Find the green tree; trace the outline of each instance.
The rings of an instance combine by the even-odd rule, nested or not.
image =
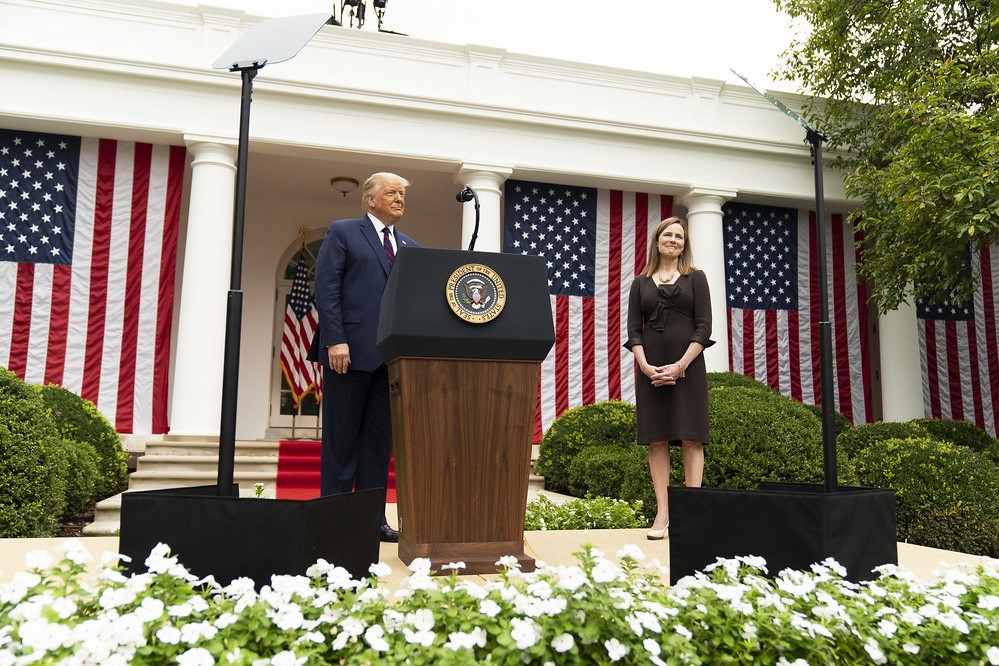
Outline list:
[[[999,4],[991,0],[774,0],[777,7],[792,17],[801,29],[787,50],[781,76],[800,83],[810,98],[804,113],[828,138],[827,145],[837,157],[831,161],[846,170],[845,191],[864,203],[854,217],[865,237],[864,260],[860,270],[869,281],[881,309],[886,312],[912,297],[939,301],[950,295],[957,301],[969,298],[979,277],[967,269],[969,249],[999,242],[999,18]]]

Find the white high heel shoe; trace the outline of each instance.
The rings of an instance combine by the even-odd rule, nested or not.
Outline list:
[[[667,537],[668,533],[668,523],[667,526],[661,529],[650,529],[646,535],[648,540],[661,540]]]

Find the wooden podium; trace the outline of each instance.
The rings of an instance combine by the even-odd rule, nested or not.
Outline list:
[[[400,536],[398,556],[407,564],[417,557],[429,558],[435,571],[452,562],[465,562],[465,573],[494,573],[500,557],[514,555],[524,571],[534,570],[534,560],[524,553],[524,522],[540,363],[555,343],[545,265],[541,257],[419,248],[400,248],[383,296],[377,345],[388,366]]]

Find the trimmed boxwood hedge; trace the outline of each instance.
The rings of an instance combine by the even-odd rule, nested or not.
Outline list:
[[[926,546],[999,558],[999,467],[990,460],[978,456],[969,448],[926,436],[873,442],[857,454],[854,462],[861,485],[893,488],[896,493],[897,530],[899,540]]]
[[[823,450],[820,421],[807,407],[776,392],[765,393],[740,387],[722,387],[709,390],[709,410],[711,441],[705,452],[704,485],[709,487],[754,489],[763,481],[783,482],[824,483]],[[856,481],[847,455],[838,455],[838,483],[849,486]]]
[[[91,499],[103,499],[117,493],[127,481],[127,457],[118,434],[93,403],[60,386],[50,384],[39,388],[42,399],[52,414],[52,420],[64,439],[74,441],[91,447],[96,453],[97,474],[92,485]]]
[[[982,429],[967,421],[959,420],[923,418],[911,422],[920,427],[931,436],[939,440],[949,441],[955,444],[967,447],[977,453],[984,453],[994,449],[998,440]]]
[[[65,479],[61,469],[66,458],[60,453],[63,443],[38,393],[13,373],[0,367],[0,538],[23,538],[48,537],[54,534],[65,506]]]
[[[905,422],[878,421],[852,427],[837,436],[837,449],[852,457],[875,443],[891,439],[905,439],[915,437],[927,437],[930,433],[915,421]]]
[[[539,473],[544,476],[546,489],[555,492],[571,494],[570,485],[570,466],[573,460],[583,449],[598,446],[616,446],[625,448],[635,445],[637,430],[634,405],[621,401],[606,401],[569,409],[553,422],[542,439],[536,465]]]

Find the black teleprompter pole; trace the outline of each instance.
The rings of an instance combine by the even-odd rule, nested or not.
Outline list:
[[[829,310],[827,265],[825,249],[825,223],[822,150],[823,135],[809,127],[807,131],[807,139],[810,144],[814,171],[816,206],[816,224],[819,282],[820,316],[818,325],[820,360],[820,379],[824,476],[825,480],[824,487],[825,492],[834,492],[837,487],[837,454],[836,450],[831,325]]]
[[[252,98],[252,82],[258,71],[268,63],[282,62],[295,56],[324,24],[332,18],[324,13],[268,19],[254,26],[213,64],[214,68],[241,72],[241,100],[237,158],[237,173],[234,206],[230,286],[227,296],[217,480],[217,495],[234,496],[235,440],[243,296],[241,289],[241,277],[247,178],[250,106]]]
[[[219,448],[217,480],[217,495],[233,495],[235,440],[243,295],[241,288],[241,277],[247,173],[250,107],[252,99],[252,82],[260,66],[240,67],[242,85],[233,227],[230,286],[227,296]]]
[[[828,278],[826,270],[824,193],[823,182],[822,143],[826,138],[803,120],[800,116],[771,94],[756,85],[732,68],[733,73],[744,81],[775,107],[805,129],[807,140],[810,144],[814,175],[816,207],[816,221],[819,283],[820,315],[818,325],[820,360],[820,383],[822,415],[822,437],[825,481],[823,489],[827,492],[834,492],[837,487],[837,474],[832,349],[831,326],[828,303]]]

